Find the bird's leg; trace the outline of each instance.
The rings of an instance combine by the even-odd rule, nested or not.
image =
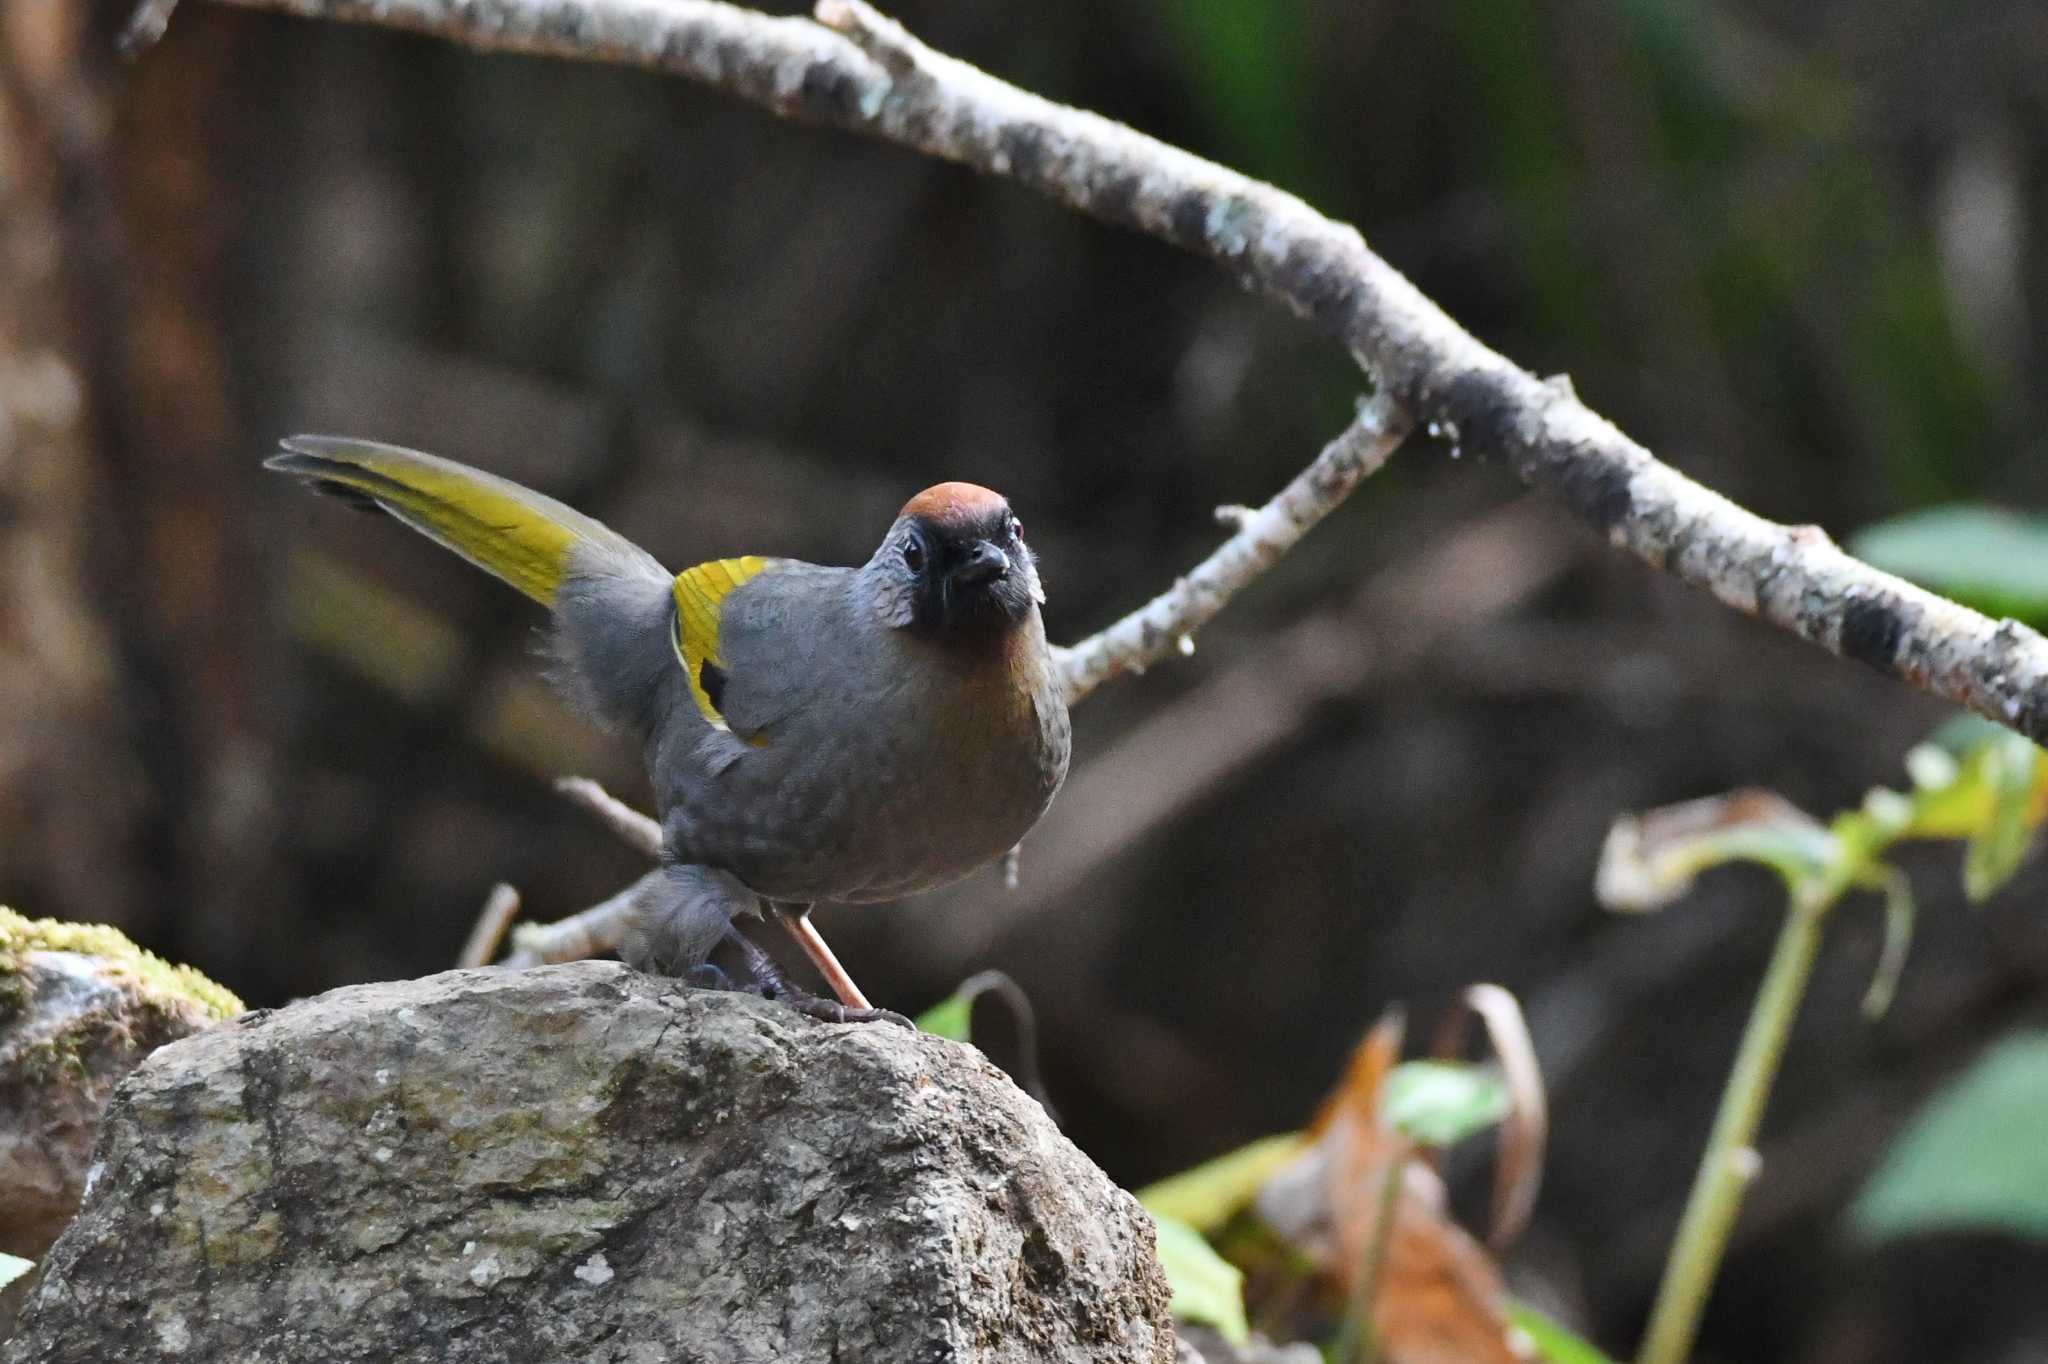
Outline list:
[[[846,971],[810,919],[810,906],[778,903],[771,908],[776,918],[804,952],[842,1004],[850,1008],[867,1009],[874,1007]]]
[[[824,1021],[838,1023],[882,1021],[913,1027],[909,1019],[896,1012],[866,1005],[851,1006],[804,991],[787,983],[772,958],[734,925],[728,926],[722,945],[731,946],[746,972],[745,990],[785,1004],[803,1014]]]
[[[671,864],[663,867],[661,876],[649,880],[634,900],[620,947],[621,958],[636,970],[685,979],[699,985],[717,977],[716,968],[704,969],[714,947],[722,941],[735,914],[755,912],[759,899],[731,874],[701,865]]]
[[[682,979],[697,987],[755,993],[778,1000],[807,1015],[832,1022],[890,1021],[910,1026],[902,1015],[869,1005],[818,938],[825,960],[820,965],[841,995],[839,1002],[810,994],[786,983],[771,957],[738,929],[735,918],[759,912],[760,898],[729,872],[694,864],[673,864],[635,901],[620,955],[633,968]],[[723,949],[724,965],[710,960],[714,949]],[[776,918],[789,922],[778,908]]]

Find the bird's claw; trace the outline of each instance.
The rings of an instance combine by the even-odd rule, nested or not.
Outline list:
[[[809,1017],[832,1023],[886,1022],[913,1029],[915,1025],[909,1018],[892,1010],[875,1007],[862,1008],[845,1005],[839,1001],[785,987],[783,991],[768,996]]]
[[[838,1000],[809,993],[786,982],[773,960],[735,926],[728,924],[722,942],[728,951],[737,956],[738,971],[733,972],[707,961],[681,971],[680,976],[691,987],[750,994],[777,1001],[806,1016],[830,1023],[887,1022],[914,1029],[916,1024],[902,1014],[883,1008],[849,1006]]]
[[[686,985],[693,988],[717,991],[731,991],[737,989],[728,973],[718,966],[709,962],[703,962],[682,972],[680,977]]]

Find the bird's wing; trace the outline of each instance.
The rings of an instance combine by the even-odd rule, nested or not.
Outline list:
[[[808,705],[824,689],[840,688],[849,659],[839,658],[840,668],[824,665],[844,651],[845,588],[854,571],[787,560],[749,558],[701,565],[677,578],[677,652],[689,674],[693,695],[707,719],[759,748],[772,741],[771,727]],[[715,604],[693,616],[691,598],[713,595]]]
[[[705,562],[675,575],[672,592],[675,609],[672,628],[673,651],[686,676],[692,698],[706,722],[719,729],[731,729],[723,710],[727,699],[728,661],[721,647],[722,622],[728,600],[736,589],[755,578],[774,561],[756,555]]]

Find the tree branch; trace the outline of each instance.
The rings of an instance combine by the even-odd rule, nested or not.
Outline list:
[[[1108,679],[1126,673],[1138,673],[1173,650],[1192,651],[1192,632],[1208,622],[1235,594],[1263,573],[1393,454],[1409,430],[1408,420],[1381,397],[1363,401],[1354,422],[1328,444],[1310,464],[1263,507],[1219,509],[1235,526],[1234,534],[1166,591],[1101,632],[1056,653],[1070,706]]]
[[[488,964],[515,920],[521,906],[521,900],[515,888],[505,883],[498,883],[493,888],[456,962],[459,968],[481,967]]]
[[[566,918],[545,924],[521,924],[512,930],[513,949],[500,965],[516,968],[581,960],[616,949],[625,936],[625,927],[636,899],[644,887],[652,891],[662,874],[658,867],[598,904]]]
[[[663,841],[660,823],[613,796],[594,780],[587,777],[573,776],[558,779],[554,784],[557,793],[590,812],[623,842],[651,860],[661,857]]]
[[[1579,402],[1567,382],[1540,380],[1477,341],[1370,249],[1354,228],[1325,218],[1298,199],[1095,115],[1049,103],[924,46],[859,0],[819,0],[818,22],[765,15],[709,0],[220,0],[307,16],[368,21],[429,32],[478,48],[611,61],[686,75],[786,115],[865,133],[1016,181],[1101,221],[1146,232],[1211,259],[1343,341],[1398,409],[1472,447],[1501,452],[1524,481],[1561,501],[1612,543],[1743,611],[2028,734],[2048,741],[2048,640],[2014,621],[1994,621],[1872,568],[1838,550],[1817,528],[1775,525],[1682,476]],[[1154,620],[1131,630],[1174,642],[1181,633]],[[1083,660],[1072,675],[1085,680],[1096,666]]]

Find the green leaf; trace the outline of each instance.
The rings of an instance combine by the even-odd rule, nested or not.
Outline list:
[[[1233,1344],[1244,1345],[1249,1336],[1242,1294],[1243,1274],[1234,1266],[1222,1259],[1197,1230],[1180,1220],[1155,1213],[1157,1254],[1171,1291],[1170,1310],[1177,1319],[1212,1326]]]
[[[2011,616],[2037,626],[2048,623],[2048,519],[1984,506],[1950,505],[1915,512],[1869,527],[1850,539],[1850,550],[1871,563],[1994,616]]]
[[[1297,1157],[1308,1141],[1304,1134],[1294,1133],[1266,1137],[1139,1190],[1136,1197],[1155,1216],[1174,1219],[1204,1232],[1213,1232],[1253,1201],[1270,1176]]]
[[[995,970],[986,970],[972,975],[961,983],[953,994],[919,1015],[914,1023],[920,1030],[955,1041],[971,1042],[973,1008],[982,996],[992,994],[1007,1002],[1022,1032],[1029,1034],[1036,1030],[1029,1001],[1020,987],[1005,973]],[[1035,1059],[1030,1067],[1035,1071]]]
[[[1993,1045],[1974,1065],[1929,1101],[1891,1148],[1851,1209],[1851,1226],[1866,1241],[1881,1242],[1921,1233],[1954,1230],[1992,1231],[2048,1240],[2048,1120],[2048,1031],[2015,1034]]]
[[[919,1030],[956,1042],[969,1042],[971,1038],[971,1015],[975,997],[959,991],[918,1015],[914,1021]]]
[[[33,1261],[0,1251],[0,1288],[4,1288],[34,1270],[35,1266]]]
[[[1511,1325],[1528,1337],[1535,1349],[1537,1358],[1549,1364],[1614,1364],[1607,1355],[1551,1318],[1522,1302],[1511,1300],[1507,1306]]]
[[[2035,778],[2036,747],[2023,736],[2009,731],[1989,739],[1971,755],[1981,766],[1982,780],[1992,800],[1988,818],[1971,833],[1964,852],[1964,881],[1966,894],[1973,903],[1988,899],[2018,870],[2032,838],[2027,819]]]
[[[1423,1145],[1448,1146],[1496,1124],[1509,1111],[1510,1099],[1505,1082],[1491,1068],[1461,1062],[1415,1061],[1396,1066],[1388,1075],[1381,1090],[1378,1112],[1382,1122]]]

